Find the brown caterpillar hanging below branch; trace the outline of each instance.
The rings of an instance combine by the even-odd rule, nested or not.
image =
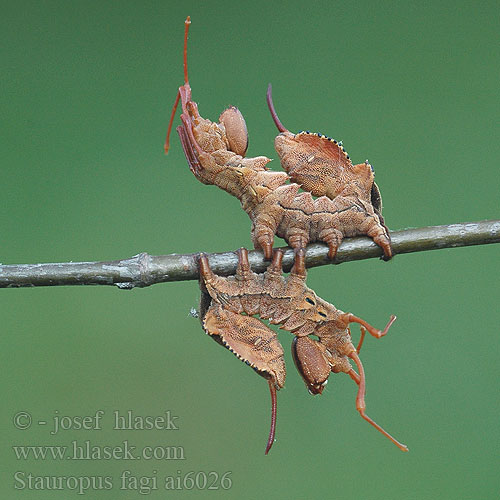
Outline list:
[[[257,274],[251,271],[246,248],[238,250],[238,266],[235,276],[223,277],[214,274],[210,268],[207,257],[200,253],[200,286],[202,293],[200,308],[200,318],[204,331],[269,381],[272,403],[271,429],[266,449],[266,455],[273,444],[276,421],[276,391],[284,386],[286,372],[282,347],[275,332],[259,320],[256,316],[294,334],[292,352],[296,366],[311,394],[321,394],[331,373],[347,373],[358,385],[356,407],[361,416],[404,451],[408,450],[406,446],[400,443],[365,414],[365,374],[358,354],[367,331],[376,338],[384,336],[395,319],[394,315],[382,332],[350,313],[344,313],[319,297],[306,285],[305,252],[302,248],[297,251],[295,263],[288,277],[282,275],[282,250],[276,250],[271,263],[264,274]],[[362,336],[356,349],[352,343],[349,323],[361,324]],[[358,371],[351,366],[350,359],[354,362]]]
[[[389,234],[373,202],[374,196],[364,196],[362,191],[341,192],[342,177],[334,183],[339,194],[332,199],[322,195],[315,200],[310,192],[299,192],[301,185],[289,182],[290,178],[287,173],[269,171],[266,166],[270,159],[264,156],[244,158],[248,142],[247,130],[243,116],[237,108],[231,106],[220,115],[218,124],[206,119],[199,114],[197,105],[192,99],[187,70],[187,35],[190,22],[189,17],[185,23],[184,50],[184,84],[179,89],[170,119],[164,151],[168,152],[170,133],[179,99],[182,105],[181,124],[177,129],[186,158],[192,172],[202,183],[215,185],[238,198],[252,221],[252,240],[255,248],[263,250],[266,260],[271,258],[275,235],[285,239],[290,246],[296,250],[303,248],[310,242],[322,241],[328,244],[330,259],[334,257],[343,237],[366,235],[382,248],[386,260],[392,257]],[[320,142],[314,146],[318,136],[311,136],[298,144],[308,144],[316,153],[311,153],[308,158],[330,150]],[[366,171],[369,166],[363,164],[365,169],[353,167],[350,181],[358,175],[358,183],[364,185],[371,180],[373,186],[373,175],[366,181]],[[280,156],[285,160],[289,157],[279,151]],[[310,162],[312,168],[315,164],[313,158]],[[324,194],[331,194],[330,188]],[[320,192],[315,188],[314,193]]]

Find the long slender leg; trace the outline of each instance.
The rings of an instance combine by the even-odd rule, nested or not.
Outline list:
[[[170,118],[167,131],[166,138],[164,146],[164,151],[167,155],[170,147],[170,136],[173,123],[180,97],[180,93],[178,92],[172,109]]]
[[[190,116],[187,115],[183,113],[181,116],[181,120],[182,122],[188,138],[192,146],[196,151],[199,154],[203,153],[203,150],[195,139],[192,128],[192,122]]]
[[[170,147],[170,136],[176,111],[178,106],[179,100],[181,100],[182,109],[182,113],[181,118],[182,120],[182,115],[189,118],[189,113],[187,108],[187,104],[191,101],[191,89],[188,82],[186,82],[185,85],[179,88],[172,110],[168,126],[164,149],[167,155]]]
[[[356,350],[358,353],[358,355],[360,351],[365,338],[366,333],[366,329],[362,326],[360,326],[361,336],[357,347]]]
[[[396,315],[391,315],[390,319],[383,331],[378,329],[377,329],[362,319],[350,313],[346,313],[345,318],[348,323],[357,323],[365,327],[368,332],[373,336],[377,338],[380,338],[386,335],[389,329],[392,324],[396,319]]]
[[[187,54],[187,41],[188,37],[189,27],[191,23],[190,16],[187,16],[185,23],[184,40],[183,61],[184,79],[185,83],[189,83],[188,75]]]
[[[189,27],[191,23],[190,16],[188,16],[185,21],[184,40],[183,59],[184,81],[185,87],[187,86],[189,97],[190,101],[190,91],[188,75],[187,56],[187,43]],[[164,148],[165,154],[167,154],[169,150],[170,144],[170,136],[174,118],[181,94],[181,89],[179,89],[172,110],[168,126]],[[185,104],[183,101],[183,109]]]
[[[200,156],[204,154],[204,152],[199,145],[194,137],[190,118],[183,114],[181,116],[181,120],[183,124],[176,129],[179,135],[184,152],[192,173],[199,179],[203,177],[202,172],[204,168],[199,160]]]
[[[352,369],[348,372],[347,373],[355,382],[358,386],[360,383],[360,378],[358,374],[351,368]]]
[[[356,352],[352,352],[349,356],[356,363],[359,373],[359,381],[356,380],[354,369],[348,373],[358,385],[358,391],[356,399],[356,407],[362,418],[368,422],[398,447],[401,451],[408,451],[408,447],[398,441],[373,420],[365,414],[366,405],[365,402],[365,394],[366,390],[365,383],[365,375],[362,363]]]
[[[196,176],[198,172],[202,169],[200,162],[199,164],[198,158],[193,149],[188,137],[185,128],[182,126],[178,126],[177,129],[183,150],[190,169],[192,173]]]

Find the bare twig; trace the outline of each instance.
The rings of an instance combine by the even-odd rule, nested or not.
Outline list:
[[[136,287],[143,287],[162,282],[198,279],[197,254],[153,256],[146,253],[142,253],[128,259],[104,262],[91,262],[8,265],[0,265],[0,288],[36,286],[89,285],[115,285],[122,289],[130,289]],[[500,220],[492,220],[477,222],[425,227],[392,232],[391,236],[394,253],[399,254],[429,250],[495,243],[500,243]],[[382,253],[380,248],[367,238],[352,238],[344,241],[340,247],[333,264],[356,260],[380,257]],[[236,255],[232,252],[209,255],[210,265],[216,274],[226,275],[234,273],[237,265]],[[312,244],[307,247],[306,263],[309,268],[333,263],[327,257],[328,247],[322,244]],[[267,265],[261,252],[253,251],[249,256],[252,269],[258,272],[263,272]],[[284,270],[289,271],[293,261],[293,251],[289,248],[283,258]]]

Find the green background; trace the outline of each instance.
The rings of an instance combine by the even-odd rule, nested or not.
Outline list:
[[[341,139],[354,161],[371,160],[384,200],[386,221],[391,229],[499,218],[498,127],[499,105],[498,2],[191,2],[115,1],[1,2],[1,172],[0,261],[5,264],[120,259],[145,251],[154,254],[225,251],[250,245],[250,223],[236,200],[214,187],[201,185],[189,172],[176,133],[168,158],[162,149],[170,109],[182,77],[183,18],[193,17],[189,45],[190,81],[202,115],[214,119],[229,104],[237,105],[245,115],[250,135],[250,155],[277,157],[272,145],[276,131],[264,102],[267,83],[273,82],[275,104],[282,121],[290,130],[310,129]],[[373,260],[312,269],[307,282],[320,296],[380,327],[393,312],[399,317],[385,340],[367,339],[362,354],[368,382],[367,413],[411,449],[404,455],[359,417],[355,409],[355,386],[346,375],[332,376],[323,396],[310,397],[289,355],[291,335],[280,333],[289,370],[286,386],[279,394],[277,441],[268,457],[263,454],[269,426],[269,396],[266,382],[206,336],[188,311],[199,301],[196,282],[169,283],[129,292],[112,287],[66,287],[0,290],[1,374],[0,498],[78,498],[73,491],[15,491],[14,472],[64,476],[113,476],[114,490],[87,493],[86,498],[140,498],[139,492],[119,490],[119,473],[128,468],[135,476],[157,474],[159,489],[151,497],[284,498],[442,499],[498,498],[498,463],[499,245],[400,255],[389,263]],[[98,445],[171,446],[184,446],[186,460],[98,461],[16,460],[13,445],[69,445],[74,439]],[[94,415],[99,408],[106,412],[101,430],[61,431],[57,436],[35,422],[29,430],[16,430],[11,419],[20,409],[50,423],[55,415]],[[164,492],[162,478],[191,472],[231,471],[231,490]],[[179,430],[112,431],[112,410],[143,415],[178,414]]]

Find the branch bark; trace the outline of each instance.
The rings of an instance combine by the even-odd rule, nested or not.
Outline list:
[[[149,286],[157,283],[198,279],[197,254],[153,256],[146,253],[142,253],[127,259],[104,262],[53,263],[41,264],[0,265],[0,288],[77,285],[114,285],[122,289],[129,289]],[[391,232],[393,251],[398,254],[429,250],[495,243],[500,243],[500,219],[478,222],[424,227]],[[307,249],[306,266],[313,267],[378,257],[382,255],[381,249],[366,237],[345,239],[332,263],[327,256],[328,250],[327,246],[319,243],[309,245]],[[237,261],[236,255],[232,252],[210,254],[209,261],[214,272],[221,275],[229,275],[235,272]],[[268,265],[260,251],[253,251],[248,255],[253,271],[263,272]],[[288,272],[293,262],[293,251],[288,248],[283,259],[283,269]]]

